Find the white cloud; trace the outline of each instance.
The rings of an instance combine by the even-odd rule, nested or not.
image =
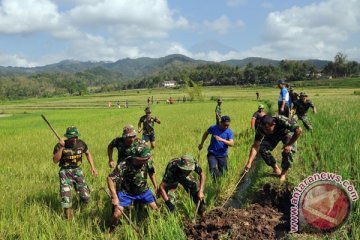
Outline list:
[[[37,63],[29,61],[24,56],[17,54],[9,54],[1,52],[0,53],[0,66],[5,66],[24,67],[32,67],[37,65]]]
[[[135,25],[140,28],[145,29],[155,29],[165,31],[177,27],[187,25],[187,20],[181,16],[178,20],[173,19],[172,13],[168,7],[166,0],[150,0],[146,1],[140,0],[124,0],[120,1],[116,0],[104,0],[94,3],[91,1],[82,1],[83,3],[76,6],[70,10],[67,14],[73,23],[78,25],[91,26],[98,25],[100,26],[104,24],[109,25]]]
[[[212,21],[206,20],[203,22],[203,26],[205,26],[208,30],[216,32],[217,34],[224,35],[228,34],[230,30],[233,30],[237,28],[244,28],[245,26],[245,22],[240,19],[236,20],[235,22],[231,22],[227,16],[223,15],[218,18]],[[201,25],[198,25],[197,28],[202,27]]]
[[[284,11],[273,12],[268,15],[266,22],[266,31],[264,34],[264,38],[268,43],[258,47],[253,48],[250,52],[261,52],[291,58],[315,58],[332,59],[338,50],[340,44],[347,41],[353,33],[358,33],[360,29],[360,15],[357,13],[360,8],[360,1],[356,0],[343,1],[339,0],[328,0],[302,7],[293,7]]]
[[[211,22],[207,20],[205,22],[204,20],[204,25],[209,29],[223,35],[228,33],[229,29],[230,29],[232,24],[228,18],[227,16],[223,15]]]
[[[58,25],[59,18],[59,14],[57,10],[57,6],[48,0],[4,0],[0,2],[0,33],[12,34],[21,33],[25,33],[48,30]]]

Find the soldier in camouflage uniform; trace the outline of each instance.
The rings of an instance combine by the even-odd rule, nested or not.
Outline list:
[[[110,230],[111,233],[115,228],[125,208],[131,205],[136,201],[142,204],[148,204],[152,209],[156,210],[157,206],[153,195],[147,183],[147,176],[149,175],[155,190],[157,187],[155,173],[155,169],[153,165],[153,161],[151,158],[150,150],[146,144],[141,144],[134,149],[135,151],[132,156],[125,161],[120,162],[108,177],[108,185],[111,195],[113,207],[112,224]]]
[[[290,108],[292,108],[295,101],[297,101],[299,98],[299,94],[296,92],[295,91],[293,87],[291,87],[289,88],[289,92],[290,102],[291,100]]]
[[[221,120],[221,107],[222,101],[219,97],[219,99],[217,99],[217,105],[215,109],[216,119],[216,125],[219,125]]]
[[[248,171],[251,167],[252,163],[256,156],[259,151],[266,164],[273,168],[273,172],[280,176],[280,181],[285,181],[287,170],[291,167],[293,159],[292,158],[292,146],[296,141],[302,133],[302,129],[294,122],[292,122],[284,116],[280,115],[277,117],[273,117],[266,114],[262,119],[259,127],[257,128],[254,142],[251,148],[245,171]],[[275,148],[281,140],[284,144],[282,152],[282,165],[281,163],[282,171],[278,167],[275,159],[271,153]]]
[[[90,191],[88,186],[85,180],[85,177],[81,168],[82,160],[82,155],[84,152],[91,167],[91,172],[93,175],[97,175],[97,171],[94,166],[93,158],[85,142],[77,138],[80,136],[77,127],[72,126],[67,128],[66,133],[63,135],[67,138],[66,140],[60,139],[58,143],[55,145],[53,153],[53,161],[55,164],[59,163],[60,171],[59,170],[60,186],[60,194],[62,199],[61,204],[64,209],[65,216],[68,220],[73,218],[72,200],[71,191],[74,185],[76,192],[80,195],[80,200],[84,203],[88,203],[90,199]]]
[[[298,119],[302,121],[304,125],[307,130],[311,130],[313,129],[311,125],[311,123],[307,116],[307,111],[311,108],[313,109],[313,113],[316,114],[317,112],[316,108],[312,102],[308,99],[307,100],[308,95],[306,93],[302,92],[300,94],[300,99],[298,99],[295,103],[294,101],[295,118],[296,119]]]
[[[142,130],[143,132],[143,139],[145,142],[149,142],[149,140],[151,144],[151,148],[154,149],[155,145],[155,141],[154,124],[156,123],[160,124],[160,120],[156,117],[151,116],[151,111],[150,107],[146,107],[145,109],[145,113],[147,113],[141,117],[138,123],[138,130],[139,134]],[[143,128],[141,128],[141,125],[143,125]]]
[[[132,125],[128,124],[129,125],[124,126],[122,136],[114,139],[109,143],[107,150],[108,154],[109,165],[112,169],[113,168],[115,167],[115,163],[113,159],[113,150],[115,147],[118,151],[118,157],[117,164],[118,164],[123,161],[124,161],[129,157],[133,156],[133,154],[135,154],[137,147],[144,144],[145,143],[142,139],[136,138],[136,133],[135,129]]]
[[[176,158],[171,160],[168,164],[165,171],[163,178],[158,191],[158,195],[160,194],[164,200],[168,208],[171,212],[175,211],[175,204],[174,206],[175,195],[174,191],[175,191],[179,183],[183,186],[186,191],[190,194],[195,204],[197,204],[201,200],[198,213],[202,216],[205,211],[204,192],[205,179],[205,175],[201,168],[191,155],[185,155],[180,158]],[[197,181],[190,175],[194,170],[200,177],[200,183]]]

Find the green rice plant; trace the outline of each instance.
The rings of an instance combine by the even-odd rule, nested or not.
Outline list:
[[[0,111],[11,115],[0,118],[0,147],[1,157],[0,180],[0,222],[0,239],[139,239],[137,234],[125,220],[112,236],[107,234],[111,210],[111,201],[102,189],[106,186],[106,177],[111,171],[107,163],[106,148],[110,141],[121,134],[123,125],[130,123],[136,126],[139,119],[144,113],[147,97],[151,94],[160,103],[152,105],[152,114],[161,120],[161,124],[155,126],[156,138],[156,148],[152,151],[158,180],[160,182],[167,163],[173,158],[189,153],[196,157],[198,153],[197,147],[203,134],[209,126],[215,123],[215,101],[176,103],[170,106],[162,101],[171,96],[176,99],[185,95],[184,89],[167,90],[153,89],[150,94],[148,90],[135,90],[67,98],[33,99],[0,103]],[[333,171],[352,181],[359,190],[360,148],[359,138],[360,126],[356,119],[360,119],[357,96],[353,94],[354,89],[313,89],[305,89],[318,108],[318,115],[310,115],[315,130],[311,133],[306,131],[298,141],[299,151],[295,156],[294,165],[289,174],[289,180],[295,184],[314,171]],[[234,133],[235,146],[229,149],[228,173],[216,183],[210,180],[206,155],[207,140],[200,154],[199,163],[206,173],[205,198],[208,210],[220,205],[230,196],[243,171],[253,139],[253,133],[249,131],[252,113],[256,111],[259,103],[256,99],[255,92],[259,90],[261,99],[272,104],[268,111],[275,112],[278,90],[273,88],[253,89],[244,89],[237,87],[203,88],[204,99],[208,99],[212,96],[222,96],[224,102],[222,106],[223,113],[231,116],[231,128]],[[85,160],[82,166],[91,190],[91,201],[86,209],[81,208],[76,195],[73,196],[76,212],[74,221],[63,220],[59,194],[58,166],[52,163],[53,146],[58,142],[41,118],[41,114],[45,115],[61,136],[69,125],[78,126],[82,138],[88,145],[99,173],[97,177],[91,176],[89,165]],[[146,239],[187,239],[183,230],[186,221],[193,219],[195,207],[185,191],[179,185],[178,192],[177,214],[169,214],[163,201],[158,199],[160,210],[156,212],[149,211],[149,216],[144,221],[135,222]],[[360,239],[360,234],[358,228],[360,212],[357,202],[349,223],[329,237],[341,239]],[[262,159],[257,159],[258,167],[252,176],[248,192],[249,196],[267,182],[279,182],[276,178],[266,175],[271,169],[265,165]],[[108,101],[117,102],[129,100],[130,108],[107,108]],[[277,148],[275,156],[280,160],[280,150]]]

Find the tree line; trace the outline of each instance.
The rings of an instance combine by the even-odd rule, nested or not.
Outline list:
[[[6,76],[0,78],[0,99],[5,100],[18,99],[32,97],[46,97],[70,95],[81,95],[89,93],[104,92],[131,89],[160,87],[164,81],[175,80],[179,86],[185,86],[189,87],[196,86],[245,85],[273,84],[279,79],[283,78],[289,81],[310,80],[317,78],[321,75],[337,77],[359,76],[360,72],[360,64],[355,61],[347,61],[347,56],[342,53],[337,53],[333,61],[329,62],[323,69],[317,69],[315,65],[303,61],[285,60],[280,61],[278,66],[268,65],[259,65],[255,66],[250,63],[242,68],[235,66],[217,63],[193,65],[184,65],[180,67],[169,66],[138,79],[126,79],[121,73],[115,72],[99,67],[75,73],[61,73],[57,72],[49,73],[41,73],[30,75]]]

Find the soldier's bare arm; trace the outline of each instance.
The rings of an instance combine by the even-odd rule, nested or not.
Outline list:
[[[156,182],[156,177],[155,173],[150,173],[149,176],[154,188],[154,191],[157,192],[158,191],[157,180]]]
[[[200,180],[198,197],[201,201],[204,197],[204,191],[205,181],[206,177],[204,172],[202,171],[200,175]]]
[[[141,123],[141,118],[138,123],[138,132],[139,134],[142,130]]]
[[[95,167],[94,168],[94,163],[92,155],[88,149],[85,154],[89,163],[91,167],[91,171],[92,175],[93,175],[97,176],[98,174],[98,173]]]
[[[251,122],[251,129],[255,130],[255,126],[256,118],[252,117]]]
[[[118,206],[119,202],[118,196],[117,195],[114,181],[112,177],[108,176],[107,180],[108,186],[108,188],[110,192],[112,200],[112,204],[116,206]]]
[[[284,144],[283,150],[289,154],[292,149],[292,145],[295,143],[302,133],[302,131],[301,127],[297,127],[292,137],[289,142],[285,145]]]
[[[167,193],[165,189],[166,189],[166,183],[162,182],[161,183],[159,187],[159,192],[161,196],[165,202],[169,200],[168,194]]]
[[[317,110],[315,106],[313,106],[313,113],[316,114],[317,112]]]
[[[245,166],[245,171],[249,171],[250,167],[251,168],[253,160],[254,160],[258,152],[260,145],[261,142],[259,141],[254,141],[254,142],[250,150],[250,151],[246,167]]]
[[[59,139],[59,143],[61,147],[58,150],[53,156],[53,161],[56,165],[61,159],[63,150],[64,150],[65,143],[63,139]]]
[[[108,160],[109,166],[110,168],[114,168],[115,167],[115,163],[112,156],[113,156],[113,147],[111,143],[108,145],[107,151],[108,153]]]

